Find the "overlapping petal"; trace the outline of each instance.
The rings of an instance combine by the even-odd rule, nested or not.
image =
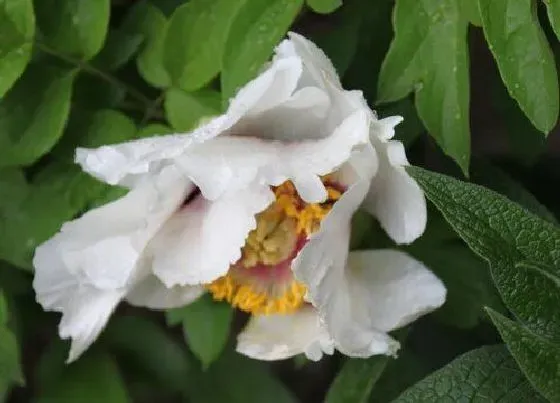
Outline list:
[[[334,343],[323,326],[317,312],[309,305],[292,314],[284,315],[262,315],[252,317],[244,330],[238,335],[237,344],[237,351],[252,358],[263,360],[283,360],[304,353],[310,360],[317,361],[322,358],[323,354],[334,354]]]
[[[210,282],[227,273],[229,267],[241,257],[241,249],[249,232],[256,227],[255,215],[265,209],[275,198],[269,187],[254,186],[230,194],[212,202],[201,197],[197,197],[172,216],[154,238],[149,247],[153,254],[152,267],[153,272],[167,287],[204,284]]]
[[[164,172],[153,182],[144,182],[117,201],[90,211],[81,217],[64,225],[58,234],[37,248],[33,262],[35,269],[34,287],[38,301],[46,309],[63,313],[60,329],[61,337],[72,338],[70,360],[75,359],[96,338],[114,309],[140,274],[137,266],[147,244],[153,235],[179,206],[190,186],[189,181],[170,168]]]

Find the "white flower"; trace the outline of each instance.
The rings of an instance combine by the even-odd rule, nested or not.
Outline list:
[[[402,167],[408,163],[401,143],[389,140],[401,118],[376,119],[359,91],[344,91],[331,63],[315,45],[299,35],[290,34],[290,39],[280,44],[270,65],[232,99],[227,112],[189,133],[156,137],[91,150],[78,148],[75,159],[85,171],[105,182],[130,187],[129,193],[119,200],[93,210],[63,225],[59,233],[37,248],[34,259],[35,273],[34,286],[38,300],[45,309],[62,312],[59,336],[72,339],[69,361],[76,359],[97,338],[118,303],[124,299],[134,305],[163,309],[185,305],[206,292],[254,315],[245,330],[238,337],[238,351],[258,359],[280,359],[304,352],[313,360],[336,349],[353,356],[394,353],[398,345],[386,333],[443,304],[446,290],[438,279],[421,264],[401,252],[386,250],[348,253],[351,216],[360,205],[376,216],[389,235],[398,243],[409,243],[422,234],[427,217],[423,193]]]

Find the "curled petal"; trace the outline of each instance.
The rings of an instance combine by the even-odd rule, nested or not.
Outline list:
[[[133,186],[142,178],[158,172],[165,166],[172,164],[174,159],[190,151],[194,145],[203,143],[215,137],[225,133],[245,116],[258,114],[279,104],[290,98],[297,85],[302,69],[300,60],[292,57],[283,59],[277,63],[273,63],[268,69],[248,84],[232,99],[227,112],[220,116],[211,120],[190,133],[168,135],[152,137],[115,145],[104,146],[94,149],[77,148],[76,153],[76,162],[81,165],[82,169],[106,183]]]
[[[370,190],[363,204],[364,209],[374,215],[391,238],[398,243],[411,243],[424,232],[427,220],[427,212],[425,198],[423,192],[415,181],[409,176],[404,168],[408,163],[402,143],[395,141],[384,143],[377,141],[376,148],[379,158],[379,169],[371,184]]]
[[[149,247],[153,256],[152,271],[167,287],[204,284],[210,282],[227,273],[229,267],[241,257],[241,249],[249,232],[256,227],[255,215],[265,209],[274,199],[274,195],[268,187],[255,186],[223,197],[215,201],[209,201],[200,196],[196,198],[171,217],[155,237]]]
[[[197,185],[206,199],[214,200],[227,191],[239,191],[256,182],[268,185],[278,185],[287,180],[292,180],[303,199],[311,203],[324,201],[326,192],[318,177],[334,171],[348,160],[356,149],[367,144],[369,133],[369,118],[364,111],[359,110],[348,116],[327,138],[290,143],[273,142],[256,138],[232,136],[224,136],[196,147],[194,154],[176,160],[180,167]]]
[[[81,217],[64,225],[58,234],[38,247],[34,257],[35,276],[33,284],[37,300],[45,309],[61,312],[60,335],[64,338],[72,338],[70,360],[77,358],[95,339],[104,326],[114,308],[141,274],[137,264],[147,243],[156,231],[180,204],[189,185],[187,180],[169,171],[164,173],[154,182],[145,182],[119,200],[88,212]]]

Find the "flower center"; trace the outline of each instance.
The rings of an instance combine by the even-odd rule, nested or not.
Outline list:
[[[322,178],[328,193],[328,199],[322,203],[305,203],[299,196],[292,182],[288,181],[273,189],[276,199],[267,209],[256,216],[257,227],[250,232],[242,249],[242,257],[230,267],[228,273],[206,286],[216,300],[225,300],[235,307],[253,314],[282,314],[294,312],[303,304],[306,287],[294,279],[291,269],[291,262],[303,247],[311,234],[318,230],[322,220],[332,208],[335,201],[339,199],[342,193],[329,176]]]

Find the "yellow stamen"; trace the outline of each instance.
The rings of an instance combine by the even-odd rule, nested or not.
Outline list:
[[[268,208],[256,216],[257,227],[249,233],[242,251],[242,258],[223,276],[206,286],[216,300],[226,300],[233,306],[253,314],[286,314],[297,310],[304,302],[306,287],[289,276],[288,279],[271,277],[263,279],[251,274],[251,270],[276,270],[279,264],[289,264],[299,242],[317,231],[323,218],[330,212],[335,201],[341,197],[341,191],[330,185],[330,177],[326,177],[322,180],[326,184],[328,199],[323,203],[306,204],[299,196],[292,182],[288,181],[273,189],[276,199]]]

